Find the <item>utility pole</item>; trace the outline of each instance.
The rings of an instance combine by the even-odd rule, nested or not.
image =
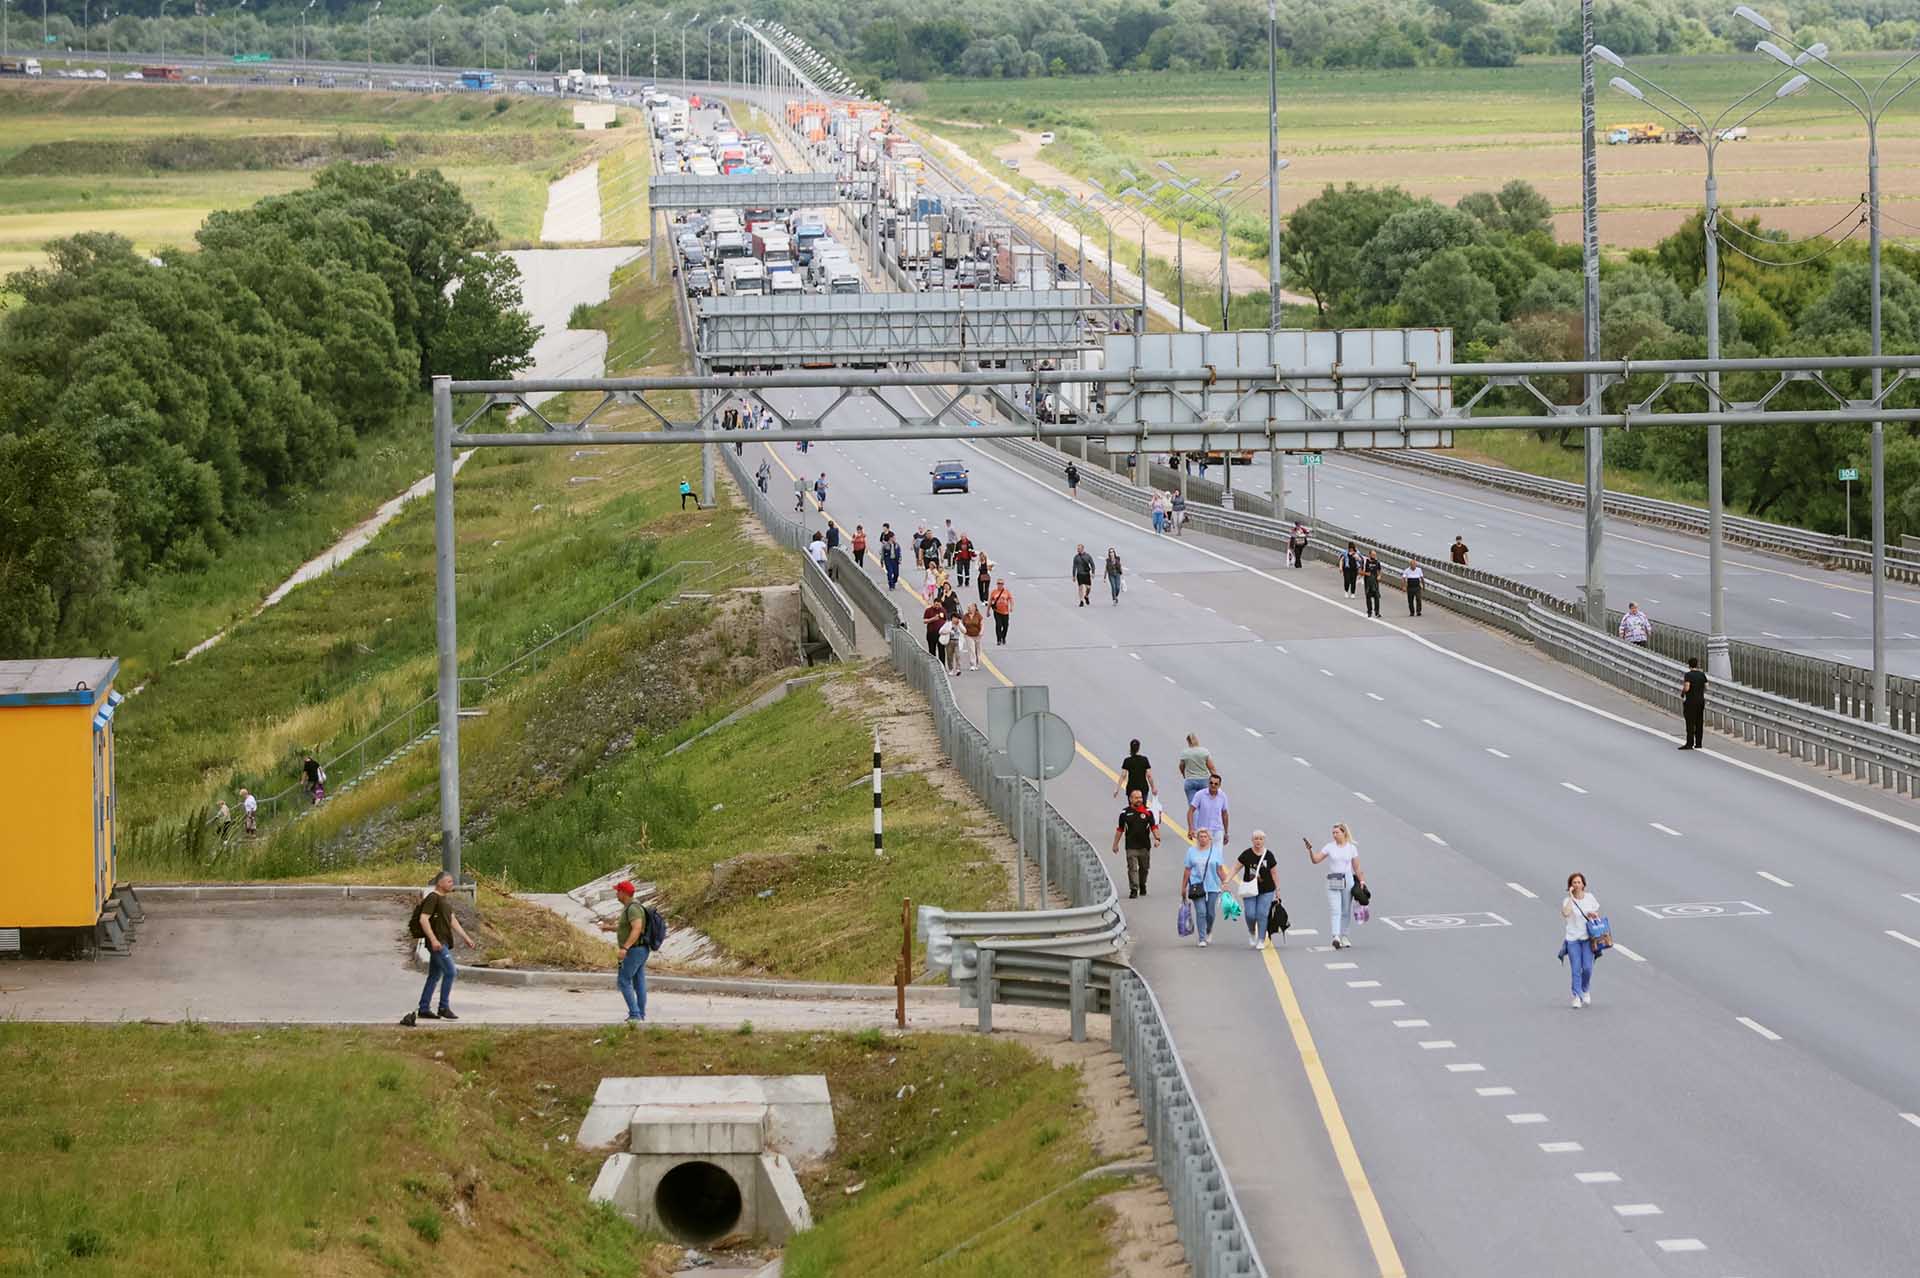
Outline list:
[[[1592,362],[1600,357],[1599,253],[1597,223],[1597,165],[1594,55],[1593,0],[1581,0],[1582,54],[1583,263],[1584,285],[1584,358]],[[1604,630],[1607,620],[1604,577],[1604,500],[1603,429],[1589,427],[1585,432],[1585,619],[1590,626]],[[1585,411],[1595,413],[1599,411],[1600,377],[1589,373],[1584,379]]]
[[[1269,147],[1268,170],[1270,311],[1270,330],[1277,331],[1281,328],[1283,314],[1281,296],[1281,243],[1277,101],[1277,0],[1268,0],[1269,73]],[[1591,75],[1589,66],[1588,97],[1591,102]],[[1276,518],[1280,517],[1276,494]],[[1589,7],[1591,0],[1582,0]]]

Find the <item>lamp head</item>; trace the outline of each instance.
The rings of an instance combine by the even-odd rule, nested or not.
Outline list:
[[[1798,74],[1788,81],[1777,90],[1775,95],[1777,99],[1783,99],[1797,94],[1803,91],[1810,82],[1810,77],[1804,74]]]
[[[1644,93],[1635,85],[1621,77],[1614,77],[1609,80],[1610,87],[1636,100],[1644,100]]]
[[[1794,59],[1794,66],[1801,66],[1811,61],[1824,61],[1829,53],[1829,46],[1824,42],[1816,42]]]
[[[1601,60],[1617,68],[1624,69],[1626,64],[1622,58],[1605,45],[1596,44],[1593,49],[1594,55]]]
[[[1762,31],[1771,34],[1774,30],[1769,20],[1748,5],[1737,5],[1733,11],[1733,16],[1742,19]]]
[[[1795,58],[1775,43],[1771,41],[1763,40],[1756,44],[1755,51],[1769,57],[1786,66],[1795,66]]]

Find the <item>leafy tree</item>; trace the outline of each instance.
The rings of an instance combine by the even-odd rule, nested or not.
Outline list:
[[[1468,250],[1456,247],[1436,252],[1405,276],[1393,307],[1402,326],[1452,327],[1458,342],[1484,341],[1497,337],[1500,331],[1500,299],[1494,285],[1476,271]]]
[[[115,582],[111,498],[83,441],[48,428],[23,434],[0,433],[0,633],[0,652],[12,657],[46,656],[59,651],[70,632],[85,624],[104,622]]]
[[[531,363],[530,350],[540,331],[520,308],[521,296],[518,272],[511,259],[499,253],[473,256],[455,292],[440,344],[441,371],[456,378],[478,379],[505,378]]]
[[[1804,337],[1828,337],[1851,333],[1869,334],[1872,296],[1870,268],[1865,262],[1847,262],[1834,269],[1828,290],[1804,312],[1795,332]],[[1920,285],[1901,268],[1882,262],[1882,331],[1887,347],[1920,347]]]
[[[1369,243],[1391,216],[1414,205],[1413,198],[1399,187],[1363,187],[1351,182],[1341,189],[1328,184],[1319,195],[1299,206],[1288,221],[1282,241],[1285,279],[1313,295],[1322,323],[1338,326],[1356,321],[1359,272]]]
[[[1405,280],[1427,260],[1449,248],[1463,247],[1479,240],[1484,232],[1477,221],[1469,215],[1424,199],[1391,215],[1367,244],[1360,265],[1360,300],[1371,306],[1383,306],[1396,298]]]
[[[1551,231],[1552,204],[1527,181],[1516,179],[1508,182],[1498,193],[1480,191],[1463,196],[1456,204],[1456,208],[1472,216],[1490,231],[1521,237]]]
[[[1485,68],[1513,67],[1516,63],[1518,54],[1514,42],[1503,27],[1480,25],[1463,32],[1459,45],[1460,58],[1467,66]]]

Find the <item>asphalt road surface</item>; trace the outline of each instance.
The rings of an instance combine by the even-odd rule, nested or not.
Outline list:
[[[1184,817],[1174,757],[1189,730],[1213,751],[1234,802],[1231,852],[1264,826],[1282,860],[1282,890],[1297,929],[1286,951],[1250,952],[1236,923],[1205,953],[1173,934],[1182,841],[1170,832],[1143,901],[1127,902],[1136,964],[1155,984],[1269,1269],[1279,1273],[1783,1275],[1912,1273],[1920,1235],[1910,1209],[1920,1194],[1920,822],[1912,805],[1716,739],[1702,755],[1676,754],[1676,722],[1438,609],[1412,621],[1393,592],[1380,622],[1340,596],[1337,578],[1240,545],[1155,536],[1138,518],[1066,498],[1058,473],[1036,474],[968,445],[972,493],[930,496],[927,470],[949,443],[779,446],[775,476],[829,474],[829,512],[848,529],[951,519],[999,564],[1016,594],[1010,644],[956,686],[979,722],[991,682],[1044,683],[1083,743],[1083,758],[1048,793],[1100,849],[1111,841],[1113,768],[1139,735],[1176,817]],[[1377,911],[1350,952],[1326,951],[1325,888],[1299,841],[1324,842],[1335,819],[1352,824]],[[1558,904],[1571,871],[1584,871],[1628,951],[1601,960],[1591,1009],[1569,1009]],[[1076,544],[1122,554],[1129,586],[1116,606],[1098,581],[1092,608],[1076,608],[1067,568]],[[849,402],[831,424],[876,423],[876,408]]]

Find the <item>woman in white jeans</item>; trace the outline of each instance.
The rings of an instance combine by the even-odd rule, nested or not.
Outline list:
[[[1332,839],[1316,851],[1309,840],[1303,839],[1311,862],[1316,865],[1328,863],[1326,878],[1333,949],[1350,948],[1351,943],[1345,936],[1351,924],[1351,890],[1354,884],[1364,884],[1365,878],[1358,861],[1358,850],[1346,823],[1336,823],[1332,828]]]
[[[1588,922],[1599,918],[1600,906],[1597,897],[1589,892],[1583,874],[1577,872],[1569,876],[1566,895],[1561,908],[1565,926],[1562,953],[1569,963],[1571,987],[1571,1007],[1578,1008],[1591,1005],[1590,985],[1595,957],[1589,937]]]

